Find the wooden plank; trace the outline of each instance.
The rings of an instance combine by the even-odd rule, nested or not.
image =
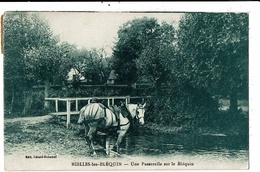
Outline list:
[[[127,103],[125,104],[130,104],[130,96],[126,96],[126,99]]]
[[[91,97],[78,97],[75,99],[80,100],[89,100],[94,98]]]
[[[108,97],[107,101],[107,105],[109,108],[110,104],[110,99]]]
[[[67,128],[71,127],[70,126],[70,114],[71,102],[69,99],[67,102]]]
[[[53,112],[48,114],[52,115],[63,116],[67,115],[67,112]],[[79,111],[72,111],[71,110],[70,115],[79,115]]]
[[[132,97],[126,96],[115,96],[107,97],[103,96],[105,97],[79,97],[71,98],[73,97],[69,98],[45,98],[46,101],[53,100],[64,101],[68,101],[68,100],[72,101],[81,100],[90,100],[94,98],[101,99],[124,99],[129,98],[133,99],[138,98],[150,98],[153,96],[136,96]]]
[[[55,109],[57,113],[58,111],[58,99],[56,99],[55,102]]]
[[[78,99],[76,99],[75,107],[76,105],[75,110],[78,111]]]
[[[46,101],[60,99],[58,98],[45,98]]]
[[[114,98],[112,98],[112,105],[114,105]]]

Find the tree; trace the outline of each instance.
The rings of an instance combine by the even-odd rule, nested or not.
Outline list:
[[[24,66],[24,62],[21,54],[22,50],[25,45],[23,42],[25,42],[24,36],[28,34],[26,30],[29,26],[27,26],[28,21],[24,13],[6,13],[4,16],[4,84],[5,92],[4,96],[5,104],[5,110],[8,110],[9,114],[15,110],[19,109],[19,100],[18,100],[21,95],[22,86],[25,85]],[[19,83],[22,85],[20,86],[17,84]]]
[[[155,29],[153,29],[153,33],[151,33],[150,38],[145,41],[140,57],[136,60],[136,64],[138,69],[139,75],[140,78],[144,78],[155,85],[157,95],[161,93],[161,83],[166,83],[171,81],[171,77],[172,65],[170,64],[174,63],[175,53],[175,41],[176,43],[175,34],[175,30],[173,26],[164,22],[160,25],[157,25]]]
[[[87,59],[85,59],[85,67],[84,71],[86,76],[87,74],[87,78],[89,78],[93,84],[104,84],[106,81],[107,76],[104,75],[107,74],[108,74],[108,68],[107,55],[104,49],[96,49],[94,48],[89,51],[89,55]]]
[[[24,109],[26,109],[27,105],[26,100],[29,100],[24,93],[32,88],[33,85],[40,81],[45,82],[45,97],[47,97],[50,84],[50,80],[52,80],[57,73],[58,66],[60,59],[59,49],[57,45],[58,39],[53,36],[47,22],[34,13],[22,12],[9,12],[4,15],[4,66],[5,84],[5,103],[11,102],[10,103],[10,112],[12,112],[14,104],[18,104],[22,107],[24,105],[20,102],[25,102]],[[11,96],[8,94],[9,89],[12,94]],[[31,96],[29,92],[28,96]],[[12,101],[10,102],[10,96]],[[17,98],[17,101],[14,99]]]
[[[59,49],[54,40],[54,42],[49,45],[41,46],[37,48],[37,49],[33,47],[33,48],[26,49],[24,53],[25,61],[25,66],[27,74],[28,74],[27,79],[31,79],[33,82],[31,83],[36,83],[36,80],[37,81],[44,84],[45,91],[44,92],[45,98],[49,97],[49,92],[51,83],[53,83],[56,78],[60,78],[60,70],[61,54],[59,54]],[[45,101],[45,108],[48,108],[48,101]]]
[[[137,81],[138,77],[137,73],[137,69],[135,60],[139,58],[146,44],[153,35],[154,30],[158,25],[157,20],[153,18],[150,19],[146,17],[139,19],[135,19],[126,23],[119,29],[118,34],[118,41],[115,46],[114,49],[112,59],[113,57],[113,66],[111,66],[115,69],[119,76],[119,81],[123,83],[129,84],[129,85]]]
[[[230,111],[237,111],[237,94],[248,90],[248,14],[242,13],[188,13],[180,20],[178,35],[178,46],[179,54],[176,63],[175,76],[179,77],[178,81],[183,83],[187,82],[194,87],[200,88],[213,95],[226,94],[230,94]]]
[[[126,23],[122,26],[118,32],[118,41],[113,52],[114,68],[119,75],[119,81],[124,82],[130,84],[139,80],[144,80],[148,81],[156,86],[158,92],[160,92],[160,84],[169,80],[170,75],[169,60],[173,60],[174,50],[174,40],[175,31],[172,25],[170,25],[164,22],[160,25],[156,18],[150,18],[144,17],[140,19],[135,19]]]

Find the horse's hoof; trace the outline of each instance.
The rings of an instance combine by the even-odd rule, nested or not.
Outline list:
[[[110,155],[110,149],[106,149],[105,151],[106,155]]]
[[[96,157],[98,155],[96,154],[98,153],[94,152],[89,155],[92,157]]]
[[[114,146],[111,150],[115,152],[117,152],[117,148],[115,147]]]

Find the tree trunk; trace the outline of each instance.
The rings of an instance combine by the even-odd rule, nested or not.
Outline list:
[[[44,94],[46,99],[47,98],[49,97],[50,84],[49,79],[46,79],[44,83],[45,83],[44,88],[45,86]],[[49,109],[49,101],[44,101],[44,109],[47,110]]]
[[[13,113],[13,109],[15,100],[15,90],[13,85],[12,90],[12,95],[10,107],[9,114],[12,114]]]
[[[230,96],[230,107],[229,108],[230,112],[235,113],[236,113],[238,108],[237,97],[237,91],[236,90],[232,90]]]
[[[24,99],[25,103],[24,104],[23,115],[27,114],[30,109],[31,109],[32,101],[32,97],[33,97],[31,92],[29,90],[28,92],[24,92]]]

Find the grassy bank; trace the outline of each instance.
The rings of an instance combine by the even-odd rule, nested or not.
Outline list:
[[[240,112],[236,114],[232,114],[227,111],[220,111],[219,113],[215,115],[208,121],[203,125],[192,125],[172,126],[168,126],[149,122],[148,121],[144,127],[147,130],[158,133],[163,133],[174,134],[182,133],[203,134],[218,134],[231,135],[235,134],[244,135],[248,135],[249,131],[249,125],[248,112]]]

